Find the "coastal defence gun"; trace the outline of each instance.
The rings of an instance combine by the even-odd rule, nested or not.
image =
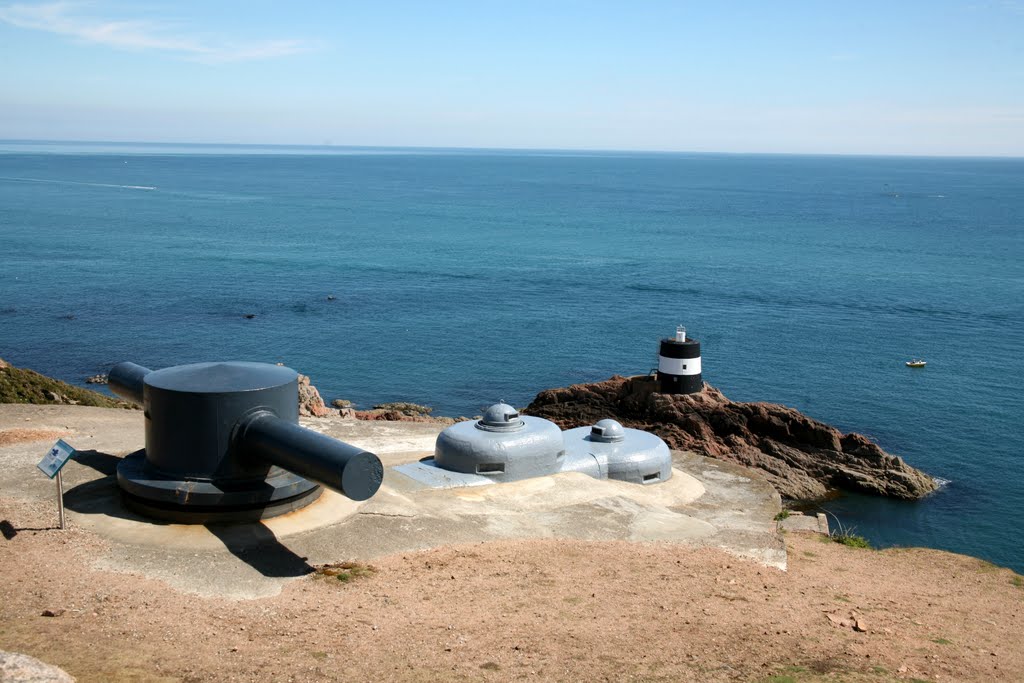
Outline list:
[[[144,407],[145,420],[145,449],[124,457],[117,467],[117,481],[127,507],[146,516],[177,523],[242,522],[272,517],[307,506],[322,494],[321,484],[359,502],[375,495],[383,480],[382,463],[374,454],[298,425],[298,374],[284,366],[245,362],[198,363],[154,370],[127,362],[112,367],[108,380],[111,391]]]

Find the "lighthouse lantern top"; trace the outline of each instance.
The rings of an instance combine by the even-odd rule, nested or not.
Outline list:
[[[686,341],[686,329],[683,325],[678,325],[676,330],[675,341],[682,342]]]

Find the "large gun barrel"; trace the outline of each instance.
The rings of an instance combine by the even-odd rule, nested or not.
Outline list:
[[[363,501],[374,495],[382,483],[383,469],[380,459],[372,453],[284,420],[267,411],[260,411],[244,419],[237,427],[235,444],[242,457],[262,459],[284,469],[320,483],[356,501]]]
[[[115,394],[142,406],[144,398],[144,377],[153,371],[149,369],[131,362],[123,362],[114,366],[108,374],[108,387]]]

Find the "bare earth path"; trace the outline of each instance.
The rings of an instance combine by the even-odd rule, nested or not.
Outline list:
[[[153,579],[93,569],[92,558],[104,551],[104,541],[85,530],[51,531],[53,511],[48,503],[0,498],[0,649],[23,652],[64,668],[80,681],[435,681],[490,680],[617,681],[887,681],[891,680],[1024,681],[1024,588],[1014,573],[968,557],[921,549],[876,551],[847,548],[812,535],[788,534],[789,570],[785,573],[711,549],[652,543],[534,540],[465,545],[388,556],[374,562],[375,573],[347,581],[315,575],[290,582],[277,597],[236,601],[180,593]],[[852,614],[864,632],[854,631]]]
[[[786,534],[785,572],[710,546],[762,549],[738,554],[767,560],[783,552],[771,518],[779,508],[771,489],[719,462],[678,454],[676,466],[702,480],[708,491],[690,504],[658,503],[673,488],[651,489],[645,506],[621,483],[603,482],[602,505],[570,498],[563,509],[541,504],[557,490],[556,482],[517,482],[492,491],[417,492],[398,477],[356,512],[325,527],[284,537],[282,543],[235,547],[203,528],[190,533],[84,512],[80,500],[69,509],[70,529],[54,530],[53,484],[34,469],[48,442],[63,436],[84,452],[65,472],[69,492],[112,488],[109,465],[143,444],[140,412],[69,406],[8,406],[0,406],[0,650],[23,652],[63,668],[82,682],[153,681],[192,683],[228,681],[773,681],[1024,681],[1024,578],[976,559],[926,549],[874,551],[843,547],[816,535]],[[347,440],[374,439],[387,464],[409,459],[432,445],[438,426],[323,420],[315,426]],[[361,556],[374,567],[349,580],[305,573],[311,564]],[[717,535],[673,538],[662,526],[715,530]],[[193,545],[167,545],[181,533],[198,541]],[[574,495],[598,482],[570,486]],[[129,544],[113,528],[131,530]],[[314,504],[298,517],[319,515]]]

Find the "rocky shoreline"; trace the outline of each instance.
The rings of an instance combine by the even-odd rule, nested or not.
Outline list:
[[[769,403],[733,402],[707,383],[699,394],[671,395],[658,393],[654,378],[646,376],[628,377],[615,376],[606,381],[547,390],[538,394],[524,412],[551,420],[564,429],[590,424],[604,417],[613,417],[627,426],[657,433],[672,449],[689,450],[758,469],[786,500],[797,501],[818,500],[837,490],[916,500],[938,489],[938,483],[928,475],[906,464],[901,458],[890,454],[861,434],[845,434],[790,407]]]
[[[658,394],[655,380],[649,376],[613,377],[606,381],[541,391],[523,412],[555,422],[562,430],[592,424],[603,418],[613,417],[625,426],[649,431],[661,437],[672,449],[685,450],[759,469],[784,499],[791,501],[817,501],[839,490],[910,500],[919,499],[938,489],[938,481],[907,464],[900,457],[889,454],[865,436],[854,433],[847,434],[781,404],[733,402],[707,383],[699,394],[686,395]],[[341,416],[363,420],[403,421],[452,423],[469,418],[432,417],[428,407],[399,403],[383,405],[364,411],[341,406]],[[312,399],[312,406],[301,410],[305,416],[331,413],[307,380],[300,394]]]
[[[616,377],[600,382],[541,391],[522,412],[554,421],[562,430],[587,425],[611,416],[627,427],[647,430],[660,436],[672,449],[685,450],[759,469],[782,497],[791,501],[816,501],[838,490],[912,500],[921,498],[939,488],[936,480],[880,448],[866,437],[855,433],[845,434],[794,409],[777,404],[733,402],[707,383],[697,395],[671,395],[658,393],[655,380],[650,376]],[[16,369],[0,360],[0,402],[75,404],[130,408],[135,406],[25,370]],[[338,412],[343,417],[362,420],[425,422],[450,424],[470,418],[432,417],[430,407],[405,402],[381,404],[370,410],[355,410],[346,401],[336,400],[334,408],[329,408],[308,376],[299,374],[299,411],[301,416],[322,417]]]

